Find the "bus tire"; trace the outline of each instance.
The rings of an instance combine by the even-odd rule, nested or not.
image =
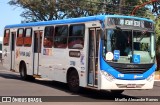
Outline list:
[[[33,76],[29,75],[27,75],[27,71],[25,63],[22,63],[20,66],[20,77],[24,80],[34,81],[35,79]]]
[[[73,70],[68,74],[67,79],[67,83],[70,91],[74,92],[75,93],[79,92],[80,88],[79,83],[79,78],[78,74],[76,70]]]
[[[27,76],[26,65],[23,63],[21,63],[20,66],[20,76],[23,80],[27,80]]]
[[[111,90],[111,93],[115,94],[119,95],[117,94],[122,94],[124,90]]]

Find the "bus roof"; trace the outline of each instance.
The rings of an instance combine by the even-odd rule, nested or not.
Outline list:
[[[44,21],[39,22],[35,22],[25,23],[20,24],[8,25],[4,27],[7,28],[12,28],[25,27],[38,26],[53,25],[60,24],[64,24],[69,23],[67,24],[72,23],[79,23],[84,22],[95,21],[100,20],[98,21],[103,21],[106,19],[104,18],[110,17],[125,18],[130,18],[135,19],[148,21],[152,22],[154,21],[144,18],[142,18],[130,16],[116,15],[97,15],[95,16],[90,16],[86,17],[74,18],[59,20]]]

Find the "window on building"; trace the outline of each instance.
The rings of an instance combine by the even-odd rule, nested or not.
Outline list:
[[[8,46],[9,44],[10,32],[9,28],[8,30],[7,28],[4,33],[4,38],[3,45]]]
[[[67,25],[65,26],[56,26],[55,29],[54,44],[54,47],[57,48],[66,48],[67,47],[67,43],[68,31],[68,26]]]
[[[68,48],[73,49],[83,49],[84,45],[84,39],[85,29],[85,25],[84,24],[81,24],[77,25],[71,25],[69,31],[68,47]]]
[[[24,42],[24,46],[29,47],[31,46],[32,42],[32,29],[31,28],[27,28],[25,29]]]
[[[24,31],[24,29],[18,29],[17,36],[16,45],[18,46],[22,46],[23,44]]]
[[[46,28],[45,26],[45,31],[44,35],[43,46],[46,48],[52,48],[53,42],[53,37],[54,27],[52,26],[47,26]]]

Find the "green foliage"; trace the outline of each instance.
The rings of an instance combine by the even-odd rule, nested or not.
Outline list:
[[[44,21],[48,20],[59,19],[64,18],[58,15],[59,11],[58,6],[56,4],[56,0],[10,0],[8,3],[11,5],[19,7],[22,7],[24,10],[21,15],[21,16],[26,18],[26,20],[33,21]]]
[[[144,2],[148,0],[10,0],[8,3],[13,6],[22,7],[24,10],[21,15],[23,17],[27,20],[30,21],[41,21],[52,20],[68,18],[77,17],[87,16],[101,14],[119,14],[130,15],[135,6],[141,4],[141,2]],[[146,10],[146,8],[144,7],[137,11],[135,15],[138,16],[144,16],[144,14]]]
[[[57,3],[58,4],[60,9],[61,9],[61,14],[66,14],[65,17],[66,18],[71,18],[76,17],[87,16],[97,14],[96,11],[97,11],[96,8],[95,2],[94,4],[93,1],[98,1],[96,0],[92,0],[92,2],[88,2],[87,0],[58,0]]]
[[[151,12],[152,11],[147,11],[146,10],[145,15],[144,17],[148,18],[154,21],[155,23],[155,33],[157,37],[157,41],[158,41],[158,37],[160,37],[160,18],[158,16],[154,16]]]
[[[145,12],[145,16],[144,17],[148,18],[154,21],[155,23],[155,27],[156,41],[156,47],[157,51],[156,49],[156,55],[160,55],[160,18],[157,17],[159,16],[155,16],[151,13],[152,12],[148,10],[148,11]]]
[[[159,55],[160,55],[160,18],[156,18],[155,21],[156,25],[155,23],[155,32],[157,36],[156,44],[157,46],[156,54]]]
[[[157,36],[160,37],[160,18],[157,17],[155,20],[156,26],[155,24],[155,28],[156,32],[155,30]]]

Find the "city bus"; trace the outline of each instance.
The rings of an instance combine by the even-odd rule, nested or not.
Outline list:
[[[67,19],[47,21],[26,23],[10,25],[5,26],[4,30],[3,51],[2,58],[3,56],[3,66],[7,69],[16,72],[20,73],[21,78],[25,80],[30,79],[39,78],[52,80],[57,81],[68,84],[69,89],[74,92],[79,91],[80,87],[95,89],[100,90],[108,90],[114,93],[121,93],[127,89],[152,89],[154,82],[154,73],[156,68],[155,57],[155,44],[154,21],[144,18],[130,16],[116,15],[97,15],[93,16]]]

